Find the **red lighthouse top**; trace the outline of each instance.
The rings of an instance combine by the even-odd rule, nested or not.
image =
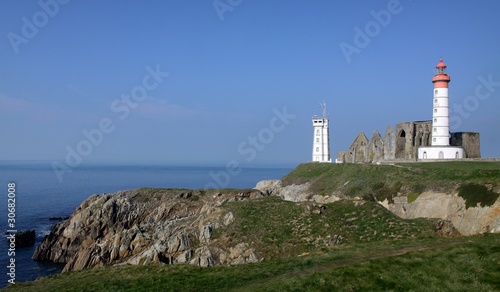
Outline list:
[[[442,68],[446,68],[447,67],[444,63],[442,58],[441,58],[437,66],[435,67],[438,69]]]
[[[437,69],[436,75],[433,77],[432,81],[434,84],[434,88],[448,88],[448,83],[449,83],[451,79],[450,78],[446,73],[446,67],[447,67],[443,61],[442,57],[436,67]]]

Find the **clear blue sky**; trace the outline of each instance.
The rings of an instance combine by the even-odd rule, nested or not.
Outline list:
[[[161,162],[171,164],[223,164],[231,160],[250,165],[291,165],[311,160],[312,138],[311,116],[322,113],[318,104],[323,100],[327,102],[331,126],[332,157],[347,147],[361,130],[369,137],[376,129],[383,135],[387,126],[403,121],[428,120],[432,117],[432,77],[439,58],[443,57],[452,80],[450,84],[450,104],[465,107],[458,126],[451,130],[480,132],[482,157],[500,157],[500,1],[495,1],[361,1],[311,1],[219,0],[219,10],[234,4],[224,13],[215,9],[212,1],[72,1],[54,6],[55,0],[44,0],[51,15],[36,1],[0,1],[0,160],[65,160],[69,147],[74,149],[86,138],[81,131],[97,128],[103,119],[112,123],[113,131],[103,134],[102,141],[82,157],[84,161]],[[134,107],[128,106],[129,114],[112,109],[113,102],[142,84],[148,67],[170,73]],[[342,43],[355,46],[356,28],[371,34],[347,60],[341,48]],[[291,117],[286,124],[272,118],[285,107]],[[488,88],[479,88],[480,98],[475,95],[481,79],[494,81]],[[257,136],[258,146],[251,146],[249,136]],[[380,15],[382,24],[377,24],[372,11]],[[28,29],[33,24],[37,32]]]

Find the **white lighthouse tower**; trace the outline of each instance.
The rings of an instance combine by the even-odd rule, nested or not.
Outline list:
[[[446,73],[446,66],[441,58],[440,61],[436,67],[437,69],[436,75],[433,77],[432,81],[434,84],[434,98],[432,127],[433,127],[431,146],[449,146],[449,105],[448,84],[450,81],[450,77]]]
[[[330,153],[329,136],[329,121],[327,117],[326,103],[324,102],[320,104],[323,111],[322,117],[313,116],[312,120],[314,132],[314,136],[312,154],[312,162],[327,162],[331,163]]]
[[[450,146],[449,117],[449,104],[448,85],[451,79],[446,72],[447,67],[441,58],[437,66],[436,65],[437,70],[435,76],[431,79],[434,85],[433,100],[432,138],[430,147],[419,147],[418,152],[418,159],[459,159],[464,157],[464,152],[463,148],[459,147]]]

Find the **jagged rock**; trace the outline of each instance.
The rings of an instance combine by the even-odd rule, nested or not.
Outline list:
[[[393,203],[389,203],[387,200],[379,203],[396,215],[404,219],[425,218],[433,218],[449,220],[461,235],[469,235],[478,234],[486,232],[500,232],[500,198],[492,205],[488,207],[483,207],[479,206],[467,208],[465,200],[457,194],[453,194],[430,192],[424,192],[418,196],[415,201],[408,203],[407,198],[402,196],[393,198]]]
[[[196,265],[202,267],[208,267],[215,266],[215,260],[212,253],[208,247],[204,246],[199,248],[195,251],[196,257],[193,258],[190,262],[190,264]]]
[[[191,249],[187,249],[182,252],[175,258],[174,262],[177,263],[188,263],[191,259],[193,255],[193,253]]]
[[[119,192],[115,194],[93,195],[83,202],[68,219],[57,223],[36,249],[32,259],[42,261],[50,261],[66,264],[64,271],[75,270],[98,266],[125,264],[162,264],[191,263],[199,266],[230,265],[257,261],[259,254],[250,243],[238,242],[238,238],[231,238],[226,234],[222,236],[214,232],[218,227],[231,229],[236,216],[226,209],[226,202],[231,202],[258,199],[270,193],[292,201],[308,201],[305,212],[312,216],[316,213],[323,214],[321,206],[331,198],[341,198],[340,194],[325,196],[323,200],[316,196],[311,196],[307,185],[281,187],[281,182],[275,181],[260,186],[262,190],[246,190],[200,191],[143,189]],[[456,195],[431,193],[422,193],[413,203],[408,203],[405,197],[394,197],[394,203],[382,202],[384,206],[402,218],[428,217],[449,220],[461,234],[471,234],[483,232],[500,232],[500,200],[490,207],[480,207],[466,208],[464,200]],[[322,241],[328,245],[339,244],[344,239],[335,236],[328,241]],[[445,234],[451,234],[452,230],[444,225],[439,230]],[[356,220],[353,215],[348,220]],[[272,189],[266,192],[265,186]]]
[[[259,190],[267,194],[268,195],[275,195],[277,194],[273,193],[281,188],[281,181],[279,180],[262,180],[257,183],[255,189]]]
[[[491,206],[486,207],[482,206],[478,206],[470,208],[466,208],[465,200],[456,194],[432,192],[423,192],[413,203],[408,203],[406,196],[395,196],[389,201],[387,199],[379,203],[396,215],[404,219],[425,218],[437,218],[450,220],[459,233],[463,235],[470,235],[488,232],[495,233],[500,232],[500,198]],[[347,198],[341,193],[335,192],[329,195],[311,195],[308,183],[299,185],[282,186],[281,180],[265,180],[257,183],[255,189],[259,190],[264,193],[271,195],[279,196],[285,200],[296,202],[303,202],[308,201],[320,204],[326,204]],[[356,206],[362,206],[371,196],[353,200]],[[500,193],[500,186],[491,184],[486,187],[496,193]],[[311,208],[304,211],[309,214],[314,211]]]
[[[253,262],[257,261],[257,258],[254,253],[254,249],[249,247],[250,246],[246,243],[240,243],[235,246],[229,249],[228,261],[229,261],[231,265],[241,264],[249,262]]]
[[[449,220],[444,220],[442,219],[437,222],[435,229],[436,235],[443,237],[453,237],[461,235],[453,225],[453,223]]]
[[[199,241],[203,243],[208,243],[210,240],[212,233],[212,226],[210,225],[204,225],[200,231]]]
[[[234,220],[234,214],[221,208],[223,202],[250,200],[266,196],[258,190],[230,190],[224,193],[218,192],[175,190],[159,190],[142,189],[119,192],[115,194],[93,195],[83,202],[68,219],[60,222],[53,226],[50,232],[36,249],[32,259],[40,261],[50,261],[66,264],[63,271],[78,270],[96,266],[126,264],[155,265],[181,263],[191,263],[201,266],[212,266],[218,264],[230,264],[255,261],[254,249],[247,244],[237,245],[234,250],[223,245],[218,247],[212,238],[214,229],[231,224]],[[216,245],[211,247],[206,245]]]
[[[285,200],[290,201],[296,202],[307,201],[312,195],[309,190],[310,183],[298,185],[282,186],[281,181],[279,180],[265,180],[257,183],[255,189],[269,195],[279,196]]]
[[[230,212],[226,214],[223,218],[223,223],[226,227],[227,226],[234,222],[234,216],[233,212]]]
[[[26,230],[24,231],[20,231],[15,233],[15,246],[18,248],[26,247],[34,245],[35,239],[35,230]]]
[[[49,217],[48,220],[51,221],[59,221],[66,220],[70,217],[65,216],[67,217]]]
[[[310,184],[308,183],[297,185],[282,186],[281,180],[264,180],[256,183],[255,189],[259,190],[264,193],[269,195],[278,196],[287,201],[298,202],[311,201],[320,204],[326,204],[335,202],[345,198],[342,194],[336,193],[329,195],[313,195],[309,190]]]

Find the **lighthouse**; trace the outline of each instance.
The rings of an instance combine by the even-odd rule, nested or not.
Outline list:
[[[331,162],[330,154],[329,135],[329,121],[327,115],[326,107],[326,103],[319,103],[323,111],[322,117],[313,116],[312,121],[314,132],[314,136],[312,154],[312,162]]]
[[[442,57],[436,67],[437,70],[435,76],[431,79],[434,85],[433,94],[433,112],[431,140],[431,146],[423,147],[418,147],[418,159],[422,160],[431,159],[460,159],[464,157],[464,149],[461,147],[450,146],[449,115],[449,97],[448,86],[451,79],[447,74],[446,69],[447,67],[442,59]]]
[[[446,73],[446,66],[443,61],[443,59],[441,59],[436,67],[437,71],[435,76],[431,79],[434,85],[434,92],[432,130],[432,139],[431,146],[449,146],[449,108],[448,85],[450,81],[450,77]]]

